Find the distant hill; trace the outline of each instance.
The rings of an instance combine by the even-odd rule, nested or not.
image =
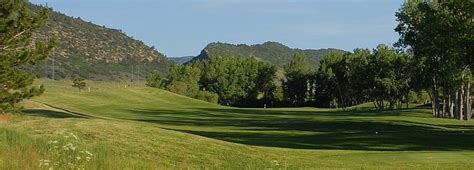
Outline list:
[[[197,57],[193,58],[192,62],[193,61],[206,59],[210,57],[223,56],[235,56],[254,57],[258,60],[275,64],[278,66],[282,67],[291,61],[293,55],[297,52],[302,52],[306,54],[308,61],[313,69],[315,69],[319,66],[319,62],[323,59],[325,55],[332,51],[343,51],[336,49],[317,49],[319,50],[308,49],[304,50],[300,49],[294,49],[277,42],[266,42],[262,44],[249,45],[241,44],[237,45],[225,43],[218,42],[214,42],[207,45],[201,52]]]
[[[180,65],[190,61],[191,60],[196,56],[185,56],[183,57],[169,57],[168,59],[172,61],[176,64],[179,64]]]
[[[54,36],[57,40],[57,45],[50,55],[49,59],[30,68],[38,77],[46,77],[58,79],[80,76],[90,79],[101,80],[126,80],[143,78],[150,70],[157,69],[165,74],[173,63],[167,59],[164,55],[140,41],[128,36],[120,30],[108,28],[85,21],[79,18],[75,18],[67,16],[58,12],[51,12],[49,17],[45,24],[34,34],[34,39],[44,40]],[[38,11],[42,7],[30,4],[30,6],[34,11]]]

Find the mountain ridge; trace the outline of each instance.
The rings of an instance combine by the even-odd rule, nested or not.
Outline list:
[[[244,44],[235,44],[219,42],[215,42],[209,43],[202,51],[201,49],[201,53],[188,62],[192,62],[207,59],[211,57],[228,56],[232,56],[253,57],[260,61],[272,63],[280,67],[282,67],[291,61],[293,55],[298,52],[304,53],[306,55],[312,69],[316,69],[319,65],[319,62],[330,52],[335,51],[346,52],[339,49],[332,48],[322,49],[307,49],[291,48],[281,43],[272,41],[268,41],[260,44],[254,44],[250,45]]]
[[[28,69],[39,77],[45,77],[57,79],[80,77],[95,80],[118,80],[137,79],[144,78],[149,71],[156,70],[166,74],[172,62],[167,59],[165,55],[157,51],[154,47],[150,47],[146,45],[141,41],[137,40],[118,29],[109,28],[85,21],[80,18],[71,17],[56,11],[51,10],[48,18],[42,26],[34,32],[33,40],[38,41],[47,40],[54,37],[57,41],[57,45],[52,51],[47,61],[40,62]],[[37,11],[44,7],[33,4],[29,4],[30,9]]]
[[[194,58],[196,56],[182,56],[180,57],[169,57],[168,59],[172,61],[176,64],[181,65],[186,63]]]

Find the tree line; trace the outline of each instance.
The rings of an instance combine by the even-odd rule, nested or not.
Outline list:
[[[151,72],[147,79],[147,85],[155,87],[161,87],[170,91],[180,94],[215,103],[219,103],[224,105],[241,106],[251,106],[258,102],[271,102],[275,95],[276,83],[275,84],[277,67],[272,64],[257,61],[256,59],[247,57],[237,57],[229,56],[227,57],[214,57],[207,60],[197,61],[193,63],[181,66],[175,66],[171,68],[168,75],[165,79],[161,79],[159,72]]]
[[[472,118],[471,109],[471,87],[473,67],[473,16],[474,6],[472,1],[455,0],[443,2],[433,1],[407,1],[396,14],[398,25],[394,30],[400,34],[400,40],[392,47],[382,44],[372,50],[366,49],[356,49],[352,52],[331,52],[321,61],[318,70],[312,71],[304,53],[295,53],[290,63],[283,67],[284,76],[278,78],[279,67],[271,64],[260,62],[249,57],[235,57],[229,56],[213,57],[208,60],[199,61],[183,66],[176,66],[170,69],[170,75],[159,85],[171,91],[197,98],[207,98],[224,105],[261,107],[265,105],[272,106],[307,106],[330,107],[347,107],[367,102],[373,102],[375,108],[379,109],[408,107],[408,103],[425,103],[429,100],[432,105],[433,117],[454,117],[460,119],[468,119]]]
[[[405,2],[396,14],[398,24],[395,30],[401,37],[394,47],[380,45],[373,49],[356,49],[352,52],[332,52],[323,59],[318,70],[312,71],[304,53],[295,53],[291,61],[282,68],[248,57],[222,56],[170,68],[168,76],[162,78],[159,72],[152,72],[147,78],[147,85],[166,89],[181,94],[215,103],[226,105],[247,107],[308,106],[331,107],[347,107],[366,102],[373,102],[376,109],[399,108],[411,102],[422,103],[430,100],[433,117],[452,117],[460,119],[468,119],[472,117],[471,109],[472,103],[471,99],[474,64],[473,54],[474,50],[474,2],[461,0],[441,1],[431,1],[411,0]],[[0,39],[0,113],[16,112],[20,109],[15,104],[26,98],[41,94],[45,90],[41,87],[30,87],[35,76],[22,70],[24,68],[46,58],[54,45],[54,40],[32,41],[33,32],[39,28],[46,18],[49,10],[45,9],[36,13],[29,10],[23,1],[2,2],[1,7],[0,28],[2,33]]]
[[[418,103],[428,100],[423,89],[415,89],[411,88],[415,82],[411,80],[415,72],[411,66],[413,57],[404,52],[398,51],[386,45],[380,45],[372,51],[365,49],[357,49],[352,52],[331,52],[322,60],[319,69],[311,72],[310,66],[304,53],[295,53],[291,61],[283,68],[284,74],[283,78],[277,79],[278,67],[273,64],[258,61],[249,57],[215,57],[181,66],[172,67],[168,76],[162,79],[158,72],[153,72],[148,76],[147,86],[160,87],[176,93],[200,99],[204,96],[214,96],[212,102],[216,102],[224,105],[254,107],[263,107],[266,103],[268,107],[287,106],[347,107],[371,101],[378,109],[402,107],[402,103]]]
[[[469,119],[472,117],[471,84],[473,80],[474,62],[473,54],[474,50],[474,1],[457,0],[419,1],[407,1],[396,14],[398,25],[394,30],[400,34],[399,42],[396,45],[402,48],[409,49],[413,55],[416,71],[417,88],[429,89],[432,102],[432,109],[433,117],[455,117],[459,119]]]

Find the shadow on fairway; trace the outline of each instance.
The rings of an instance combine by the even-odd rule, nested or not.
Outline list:
[[[22,111],[23,114],[32,116],[36,116],[52,118],[90,118],[86,115],[77,114],[73,114],[62,112],[49,110],[41,109],[26,109]]]
[[[438,125],[398,120],[389,120],[378,119],[387,116],[398,116],[411,113],[415,116],[426,117],[423,113],[413,113],[412,109],[392,111],[353,111],[349,112],[319,111],[291,111],[248,109],[218,108],[199,108],[187,110],[128,110],[138,115],[134,120],[156,123],[162,125],[167,129],[189,133],[216,139],[250,145],[288,148],[309,149],[334,149],[353,150],[408,151],[435,150],[474,150],[474,130],[473,126]]]

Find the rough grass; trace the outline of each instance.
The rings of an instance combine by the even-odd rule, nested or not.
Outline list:
[[[91,92],[73,89],[70,82],[42,80],[48,89],[45,94],[24,103],[27,108],[22,116],[17,115],[8,122],[0,123],[0,169],[39,169],[40,160],[53,158],[50,142],[61,138],[58,132],[72,133],[78,136],[75,146],[94,153],[91,162],[77,163],[88,169],[124,169],[191,168],[213,167],[238,168],[283,168],[287,169],[300,168],[406,169],[431,169],[440,168],[471,169],[474,165],[474,123],[470,122],[446,119],[434,119],[427,108],[413,108],[389,111],[371,111],[366,108],[361,109],[337,110],[310,108],[244,109],[219,106],[188,98],[157,89],[146,88],[138,84],[125,88],[125,83],[95,82],[88,82],[91,86]],[[73,163],[73,159],[61,157],[54,159]]]

